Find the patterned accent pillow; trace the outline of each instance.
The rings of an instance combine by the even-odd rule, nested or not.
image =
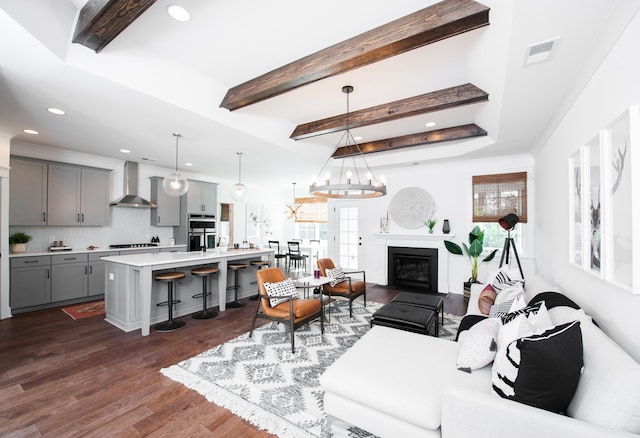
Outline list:
[[[523,281],[521,279],[517,279],[509,275],[506,270],[502,269],[497,272],[497,273],[491,283],[491,284],[498,295],[502,290],[518,284],[522,285]]]
[[[331,281],[330,285],[333,287],[334,286],[339,283],[344,279],[345,275],[345,274],[341,266],[337,266],[333,268],[335,269],[327,269],[325,270],[327,277],[335,280],[337,281]]]
[[[292,279],[288,278],[283,281],[274,283],[270,283],[266,282],[264,284],[267,295],[275,297],[286,297],[290,296],[295,299],[296,298],[300,298],[299,294]],[[286,298],[271,298],[269,299],[271,307],[274,307],[283,302],[289,301]]]
[[[506,324],[510,322],[520,315],[524,315],[527,317],[534,313],[538,314],[537,313],[540,309],[544,302],[538,302],[536,304],[519,309],[512,312],[496,312],[495,317],[500,318],[503,324]]]
[[[457,360],[457,368],[462,371],[469,372],[479,369],[489,364],[494,360],[497,350],[497,339],[500,323],[498,319],[494,318],[487,318],[475,324],[468,330],[460,334],[460,337],[458,341],[460,345]]]
[[[504,351],[507,360],[495,361],[500,366],[494,367],[492,375],[492,390],[499,396],[553,412],[564,412],[572,399],[576,390],[583,366],[583,352],[582,335],[579,320],[554,327],[538,335],[527,336],[511,342]]]

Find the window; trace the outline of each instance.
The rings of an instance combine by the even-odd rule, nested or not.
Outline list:
[[[500,218],[510,213],[514,213],[518,216],[521,223],[527,223],[527,173],[524,172],[503,174],[481,175],[472,177],[473,198],[473,222],[480,222],[497,223]]]
[[[473,196],[473,222],[485,230],[484,241],[485,249],[498,248],[503,248],[507,232],[499,225],[498,220],[509,213],[514,213],[518,216],[521,223],[527,223],[527,172],[473,176],[472,180]],[[522,250],[523,227],[519,224],[510,232],[513,239],[518,251]]]
[[[311,197],[306,197],[304,198],[295,198],[295,204],[300,206],[297,213],[295,221],[298,222],[303,222],[328,223],[327,202],[327,198]]]

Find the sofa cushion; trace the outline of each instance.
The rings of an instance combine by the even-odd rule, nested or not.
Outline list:
[[[335,268],[331,269],[326,269],[325,271],[328,278],[334,279],[334,281],[331,281],[330,285],[335,286],[339,283],[344,280],[345,276],[345,274],[341,266],[336,266]]]
[[[500,321],[495,318],[487,318],[474,325],[468,330],[461,333],[458,340],[459,346],[459,350],[456,364],[458,369],[463,371],[470,372],[484,367],[494,361],[497,350],[497,338],[500,325]]]
[[[529,405],[554,412],[562,412],[567,408],[575,392],[583,365],[582,335],[579,320],[554,327],[538,335],[526,336],[510,343],[505,352],[508,360],[500,361],[492,380],[494,392],[502,397],[514,400]]]
[[[266,293],[271,297],[288,297],[299,298],[299,294],[292,279],[285,279],[284,281],[271,283],[265,282],[264,285]],[[271,298],[269,299],[271,307],[274,307],[281,303],[288,301],[288,298]]]
[[[343,399],[348,399],[371,411],[370,421],[377,421],[375,412],[381,412],[425,429],[436,430],[440,427],[442,398],[443,390],[452,385],[489,393],[490,369],[487,367],[470,374],[456,370],[456,361],[459,347],[458,343],[442,339],[375,325],[357,342],[331,365],[327,369],[320,377],[320,383],[323,390]],[[345,412],[343,417],[348,417],[349,413]],[[347,422],[349,418],[341,418]]]
[[[503,290],[507,288],[516,284],[522,284],[524,280],[520,277],[519,272],[516,272],[505,267],[499,269],[490,282],[495,291],[499,294]]]
[[[634,433],[640,433],[640,365],[594,324],[590,320],[583,312],[565,307],[551,309],[552,317],[563,318],[573,317],[583,321],[582,328],[584,348],[584,369],[574,396],[567,410],[568,415],[577,419],[612,428]],[[559,311],[563,314],[557,316]]]
[[[487,284],[481,292],[477,302],[478,303],[478,307],[480,311],[483,315],[488,315],[496,299],[497,295],[495,290],[491,284]]]
[[[538,302],[544,301],[547,309],[551,309],[556,307],[563,306],[569,307],[575,309],[580,309],[580,306],[564,295],[558,292],[552,291],[548,291],[537,293],[534,297],[529,300],[529,305],[534,304]]]

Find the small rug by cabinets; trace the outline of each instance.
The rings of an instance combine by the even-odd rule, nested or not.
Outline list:
[[[208,400],[227,409],[258,427],[281,437],[326,437],[330,435],[326,428],[326,416],[323,410],[323,392],[320,388],[318,379],[325,369],[368,331],[371,315],[381,304],[368,302],[366,308],[355,302],[353,306],[353,318],[349,318],[348,302],[337,300],[331,304],[331,324],[325,324],[325,335],[321,337],[319,321],[300,328],[296,332],[296,353],[292,355],[289,334],[284,324],[270,323],[255,330],[251,339],[246,333],[230,341],[170,367],[160,370],[164,375],[198,392]],[[454,339],[460,318],[445,314],[445,323],[441,330],[441,337]],[[368,437],[372,435],[351,426],[345,433],[351,436]]]
[[[62,308],[62,311],[68,315],[75,320],[89,317],[101,315],[105,315],[104,305],[104,301],[100,300],[76,305]]]

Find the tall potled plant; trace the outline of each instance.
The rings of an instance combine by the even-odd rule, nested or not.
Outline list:
[[[457,255],[466,255],[471,265],[471,276],[468,281],[471,283],[476,283],[477,281],[479,263],[491,261],[495,256],[498,250],[496,249],[492,250],[488,255],[481,259],[480,258],[484,250],[483,246],[484,234],[484,230],[479,229],[479,226],[475,226],[468,235],[468,245],[463,242],[461,247],[455,243],[447,240],[443,241],[446,248],[450,253]]]

